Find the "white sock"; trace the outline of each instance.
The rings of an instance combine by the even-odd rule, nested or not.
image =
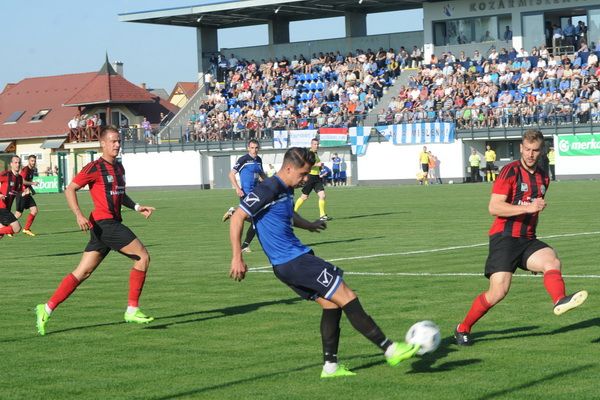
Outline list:
[[[128,306],[126,312],[126,313],[130,314],[134,314],[139,308],[140,307]]]
[[[384,354],[385,354],[385,356],[389,358],[390,357],[393,355],[396,350],[397,345],[396,344],[395,342],[387,348]]]
[[[323,367],[323,371],[326,373],[330,374],[335,372],[337,370],[338,366],[338,364],[336,363],[326,361]]]
[[[51,307],[47,306],[49,305],[47,304],[44,305],[46,313],[49,315],[51,314],[53,310],[49,308]]]

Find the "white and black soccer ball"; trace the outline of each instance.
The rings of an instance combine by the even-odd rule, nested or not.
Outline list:
[[[420,349],[418,350],[417,354],[421,355],[435,351],[438,347],[441,341],[441,336],[439,328],[434,322],[426,320],[418,322],[411,326],[406,334],[405,339],[407,343],[420,345]]]

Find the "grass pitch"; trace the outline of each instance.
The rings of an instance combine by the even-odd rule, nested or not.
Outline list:
[[[318,305],[300,300],[274,277],[256,239],[246,260],[253,270],[241,284],[228,279],[230,255],[227,223],[221,223],[221,215],[237,201],[232,191],[169,190],[129,192],[136,201],[159,209],[148,222],[130,211],[124,212],[125,221],[148,247],[152,260],[141,303],[142,309],[157,319],[148,326],[125,324],[122,319],[127,297],[130,260],[112,252],[95,273],[52,315],[45,338],[36,335],[33,306],[47,300],[63,277],[75,267],[89,236],[80,233],[62,195],[37,195],[41,212],[32,229],[39,234],[34,239],[23,235],[1,239],[0,399],[318,399],[335,397],[341,399],[596,399],[600,343],[600,271],[600,217],[597,206],[600,195],[600,183],[595,181],[555,182],[550,189],[537,234],[558,250],[563,263],[568,292],[586,288],[591,295],[582,307],[557,318],[540,277],[518,272],[508,297],[474,327],[475,346],[458,349],[450,337],[455,326],[463,317],[475,296],[488,286],[482,274],[487,251],[487,232],[492,220],[487,211],[489,184],[385,187],[327,188],[328,214],[335,218],[321,234],[299,232],[299,237],[321,256],[346,270],[346,282],[357,291],[365,308],[391,338],[401,340],[411,323],[428,318],[439,324],[444,340],[435,353],[408,361],[395,368],[388,367],[378,349],[352,329],[343,317],[339,359],[359,375],[353,377],[322,381]],[[318,217],[315,194],[299,210],[306,218]],[[90,211],[89,194],[80,193],[81,208]]]

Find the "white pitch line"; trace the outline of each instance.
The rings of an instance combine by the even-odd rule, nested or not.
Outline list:
[[[398,272],[394,273],[376,272],[360,272],[344,271],[344,275],[371,276],[398,276],[421,277],[465,277],[463,276],[472,277],[483,277],[484,273],[439,273],[417,272],[413,273],[409,272]],[[566,278],[600,279],[600,275],[591,275],[588,274],[584,275],[561,275]],[[540,278],[544,276],[541,274],[536,275],[525,273],[519,273],[512,276],[519,278]],[[260,270],[256,269],[252,269],[251,272],[262,273],[271,273],[271,271],[262,269]]]
[[[489,243],[478,243],[478,244],[455,246],[433,249],[418,250],[390,253],[382,253],[369,255],[337,258],[328,260],[329,262],[346,261],[352,260],[376,258],[381,257],[400,256],[431,253],[472,248],[487,246]],[[571,237],[595,235],[600,234],[600,231],[593,231],[591,232],[586,232],[550,235],[538,238],[541,239]],[[273,268],[270,266],[263,266],[261,267],[255,267],[247,269],[250,271],[258,271]],[[394,276],[398,274],[390,274]],[[481,274],[473,274],[478,276]],[[349,274],[351,272],[344,272]],[[359,274],[358,272],[353,274]]]

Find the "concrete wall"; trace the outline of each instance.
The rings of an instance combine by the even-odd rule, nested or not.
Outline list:
[[[222,48],[221,51],[229,59],[231,52],[239,59],[245,58],[249,60],[253,59],[258,62],[262,59],[268,60],[277,57],[287,56],[290,60],[293,55],[298,55],[303,54],[306,59],[310,58],[313,53],[339,51],[345,54],[360,48],[364,50],[370,48],[375,51],[382,47],[385,49],[392,48],[397,49],[402,45],[409,51],[415,45],[419,47],[423,47],[423,31],[407,32],[376,35],[361,37],[353,37],[322,40],[297,42],[286,44],[280,44],[239,48]]]

